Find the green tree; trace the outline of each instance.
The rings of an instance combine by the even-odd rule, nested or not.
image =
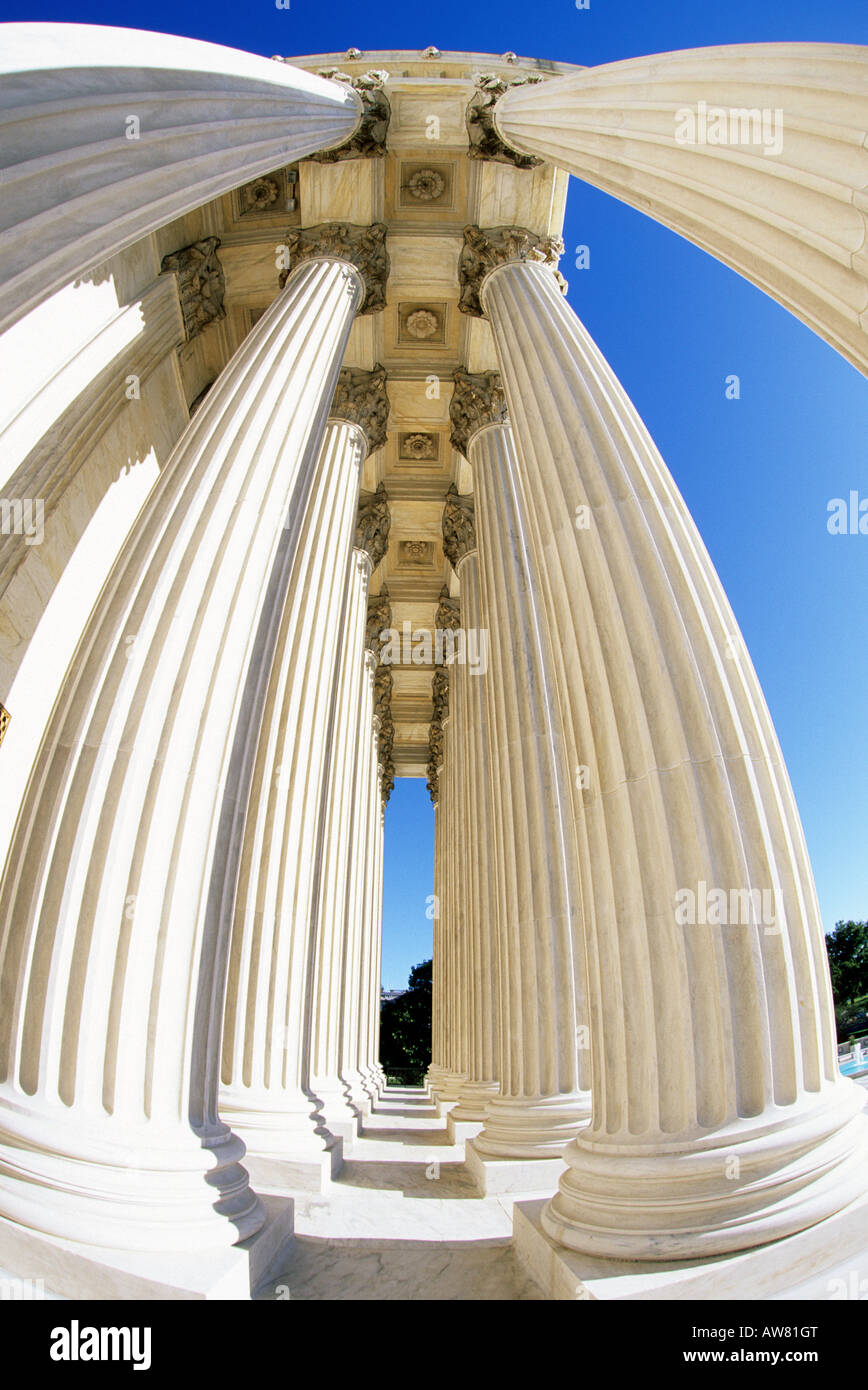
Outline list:
[[[384,1001],[381,1007],[380,1060],[388,1080],[404,1084],[421,1084],[431,1059],[432,977],[432,960],[413,966],[409,976],[407,991],[398,999]]]

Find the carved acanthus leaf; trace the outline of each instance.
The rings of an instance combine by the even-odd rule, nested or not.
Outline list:
[[[503,423],[508,415],[500,374],[495,371],[471,374],[458,367],[453,375],[454,389],[450,405],[451,443],[461,454],[467,456],[470,438],[479,429],[486,425]]]
[[[161,263],[161,272],[177,274],[180,300],[187,341],[197,336],[208,324],[226,317],[223,305],[225,290],[225,276],[216,251],[221,244],[219,237],[211,236],[200,240],[164,257]]]
[[[368,650],[378,656],[382,648],[382,642],[381,633],[391,627],[392,612],[388,590],[384,589],[377,595],[368,596],[365,638],[365,644]]]
[[[437,804],[439,796],[439,772],[444,760],[444,740],[443,723],[448,714],[449,677],[446,668],[438,667],[434,672],[432,679],[432,701],[433,713],[429,733],[429,758],[427,766],[427,787],[433,803]]]
[[[556,269],[560,257],[564,252],[564,243],[560,237],[542,236],[520,227],[502,227],[483,230],[473,224],[464,227],[464,243],[459,262],[460,301],[459,307],[462,312],[479,317],[484,316],[479,295],[484,276],[497,267],[515,261],[533,261],[547,265],[554,270],[562,291],[566,292],[566,282]]]
[[[469,139],[468,158],[492,160],[509,164],[521,169],[531,169],[542,164],[543,160],[535,156],[519,153],[506,144],[496,129],[493,112],[497,101],[510,87],[543,81],[541,74],[532,73],[507,79],[491,74],[476,74],[473,79],[477,89],[469,104],[466,115],[466,122]]]
[[[460,599],[450,597],[448,590],[444,584],[439,597],[435,620],[435,626],[439,629],[446,629],[457,630],[460,626]]]
[[[389,401],[386,389],[386,370],[378,363],[371,372],[353,368],[344,368],[340,372],[330,414],[333,418],[351,421],[363,430],[367,438],[369,454],[386,443]]]
[[[389,259],[386,248],[386,225],[381,223],[365,226],[343,223],[324,223],[307,229],[291,229],[287,234],[285,242],[289,257],[289,269],[280,272],[281,287],[297,264],[311,258],[333,258],[348,261],[358,269],[364,281],[366,294],[358,313],[367,314],[384,309],[386,285],[389,271]]]
[[[385,486],[381,481],[375,492],[361,492],[358,509],[354,542],[354,548],[366,551],[371,559],[372,569],[376,569],[386,552],[391,524],[391,515]]]
[[[474,502],[472,496],[460,495],[452,483],[447,491],[442,519],[443,549],[454,569],[466,555],[476,549]]]
[[[334,149],[318,152],[310,156],[311,161],[329,163],[358,158],[383,158],[386,152],[386,140],[391,113],[390,106],[383,87],[390,74],[383,70],[373,70],[359,77],[352,77],[334,68],[321,69],[319,75],[351,87],[358,95],[362,103],[362,114],[360,124],[354,135],[342,145]]]

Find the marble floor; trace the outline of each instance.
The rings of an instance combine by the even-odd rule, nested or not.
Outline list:
[[[463,1165],[463,1145],[448,1144],[445,1118],[438,1117],[428,1097],[419,1090],[389,1088],[366,1121],[363,1134],[353,1145],[338,1177],[323,1195],[300,1196],[296,1201],[294,1242],[256,1294],[262,1300],[540,1300],[543,1294],[516,1263],[511,1247],[513,1197],[480,1197]]]

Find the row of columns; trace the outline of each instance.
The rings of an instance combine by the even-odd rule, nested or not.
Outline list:
[[[532,1162],[560,1154],[565,1165],[542,1222],[551,1237],[576,1250],[622,1258],[670,1259],[726,1252],[790,1234],[840,1210],[863,1190],[868,1133],[859,1090],[839,1074],[822,926],[799,818],[767,708],[719,580],[673,481],[625,393],[564,298],[555,269],[557,247],[512,228],[508,235],[473,232],[465,287],[491,323],[503,383],[459,374],[452,406],[474,477],[478,578],[490,654],[485,677],[454,667],[449,692],[485,686],[489,837],[471,834],[478,873],[485,873],[499,969],[499,1093],[488,1101],[467,1158],[486,1186],[546,1187],[549,1174]],[[465,967],[461,979],[435,977],[437,1016],[469,999],[471,1038],[489,1003],[469,963],[482,948],[485,916],[465,889],[458,904],[441,863],[449,839],[439,842],[438,874],[446,896],[439,940]],[[466,802],[453,791],[462,734],[451,729],[445,754],[437,821],[470,827]],[[678,915],[678,901],[710,883],[748,908],[743,919]],[[462,623],[476,617],[475,577],[464,538]],[[467,1044],[450,1066],[470,1081],[487,1079]],[[445,546],[463,532],[446,509]],[[449,722],[467,724],[460,693]],[[435,1072],[434,1091],[450,1098]]]
[[[137,519],[100,595],[58,695],[20,810],[0,889],[0,1217],[53,1237],[135,1251],[179,1251],[231,1245],[257,1232],[265,1215],[241,1162],[246,1141],[251,1167],[279,1156],[289,1179],[335,1141],[325,1126],[335,1090],[362,1077],[375,1088],[379,941],[372,918],[379,909],[382,821],[370,664],[362,656],[368,578],[375,559],[354,536],[366,437],[357,415],[342,419],[338,376],[351,326],[367,292],[363,275],[350,260],[324,257],[303,261],[222,374],[186,430]],[[345,1007],[336,1039],[323,1040],[321,1022],[342,990]],[[349,825],[350,854],[336,854],[331,816]],[[353,1004],[356,968],[370,975],[363,1005]]]

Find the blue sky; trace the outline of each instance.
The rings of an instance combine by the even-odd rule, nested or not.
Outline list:
[[[868,536],[829,536],[826,503],[853,490],[868,498],[868,386],[860,375],[786,311],[691,244],[607,196],[573,180],[565,230],[570,301],[619,375],[660,448],[695,518],[735,610],[777,727],[802,816],[827,930],[840,918],[868,916],[868,634]],[[432,7],[291,0],[287,11],[266,0],[225,7],[184,0],[161,3],[10,3],[0,0],[2,19],[58,20],[121,25],[188,35],[271,55],[382,48],[507,51],[587,64],[694,46],[787,40],[868,43],[868,2],[859,0],[735,0],[714,4],[690,0],[590,0],[590,9],[577,11],[574,0],[550,0],[530,6],[507,0],[497,5],[440,0]],[[412,965],[430,954],[431,926],[425,910],[432,887],[433,817],[423,781],[398,783],[387,811],[383,982],[388,987],[402,986]],[[741,378],[741,398],[727,401],[723,383],[733,372]],[[573,247],[590,247],[590,269],[575,270]]]

